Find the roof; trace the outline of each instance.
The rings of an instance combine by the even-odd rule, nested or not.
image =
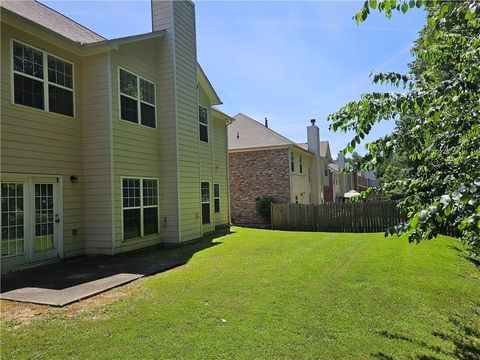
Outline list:
[[[222,102],[219,97],[206,75],[198,62],[197,63],[197,75],[198,81],[200,85],[205,91],[212,105],[220,105],[223,103]]]
[[[229,149],[242,149],[273,146],[286,146],[297,145],[292,141],[271,129],[266,127],[261,123],[253,119],[242,113],[240,113],[234,116],[235,122],[228,127],[229,140]]]
[[[338,164],[336,163],[329,163],[328,165],[329,169],[334,170],[332,171],[337,171],[338,173],[339,169]]]
[[[236,120],[213,105],[211,109],[212,110],[212,114],[224,119],[227,125],[233,124],[232,123]]]
[[[9,10],[9,11],[29,20],[65,37],[80,44],[89,44],[105,40],[105,38],[91,30],[83,26],[62,14],[37,1],[29,0],[20,1],[2,0],[0,3],[2,8]]]
[[[327,155],[327,151],[329,147],[329,142],[327,141],[320,141],[320,156],[322,157],[326,157]],[[308,143],[297,143],[297,145],[307,150],[308,150]]]

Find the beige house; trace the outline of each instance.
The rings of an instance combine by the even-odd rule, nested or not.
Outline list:
[[[263,124],[243,114],[234,115],[235,121],[228,127],[229,145],[229,171],[230,177],[232,222],[236,224],[255,226],[260,226],[266,222],[257,212],[255,207],[256,199],[264,195],[273,197],[280,202],[286,202],[306,204],[318,204],[324,202],[324,186],[328,180],[328,164],[325,158],[327,143],[320,140],[319,130],[313,119],[311,125],[307,127],[307,133],[308,143],[298,144],[269,128],[267,121]]]
[[[115,254],[161,243],[173,245],[198,238],[220,226],[229,224],[227,125],[234,120],[213,107],[221,101],[197,62],[196,52],[195,10],[192,1],[152,1],[152,32],[123,38],[108,40],[37,1],[1,1],[1,261],[2,271],[84,254]]]

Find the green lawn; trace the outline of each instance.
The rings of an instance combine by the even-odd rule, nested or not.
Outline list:
[[[459,241],[444,237],[419,244],[409,244],[405,238],[384,238],[382,234],[344,234],[287,232],[233,228],[231,233],[174,250],[147,251],[144,255],[149,257],[189,259],[187,265],[131,284],[132,291],[114,301],[75,316],[68,309],[53,309],[39,319],[23,325],[8,320],[2,324],[2,359],[58,358],[83,359],[149,358],[154,359],[328,359],[337,358],[424,359],[475,358],[480,352],[480,271],[474,264],[461,256]],[[3,302],[5,312],[12,306]]]

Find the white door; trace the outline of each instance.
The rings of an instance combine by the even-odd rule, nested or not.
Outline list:
[[[1,243],[2,271],[39,261],[59,257],[59,249],[61,229],[60,199],[59,193],[60,177],[38,177],[22,175],[11,175],[10,177],[2,175],[1,190]]]

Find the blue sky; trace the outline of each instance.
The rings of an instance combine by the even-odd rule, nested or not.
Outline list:
[[[358,99],[361,94],[372,90],[381,91],[381,87],[372,85],[369,75],[372,71],[407,71],[407,64],[411,59],[410,50],[425,20],[423,11],[416,9],[401,15],[395,13],[390,21],[381,14],[373,13],[364,24],[357,26],[351,18],[364,2],[356,1],[275,1],[252,2],[246,1],[196,1],[198,59],[223,102],[222,110],[231,115],[242,112],[260,121],[268,116],[270,127],[297,142],[306,141],[306,128],[310,118],[316,118],[324,141],[329,139],[333,155],[343,148],[351,138],[349,134],[329,132],[326,117],[349,101]],[[41,1],[109,39],[151,31],[150,1]],[[377,125],[366,140],[374,139],[393,130],[393,122],[384,122]]]

